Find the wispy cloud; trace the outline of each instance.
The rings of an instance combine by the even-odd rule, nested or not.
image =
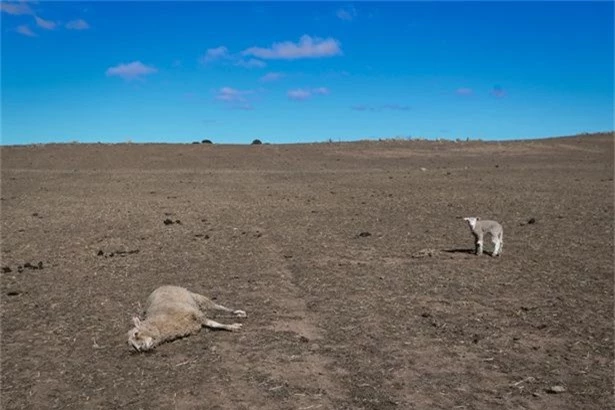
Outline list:
[[[285,76],[283,73],[279,72],[269,72],[258,79],[262,82],[271,82],[279,80]]]
[[[497,98],[502,98],[506,96],[507,94],[506,90],[505,90],[499,85],[495,85],[490,92],[491,95]]]
[[[353,5],[349,7],[339,8],[336,12],[336,16],[340,19],[346,21],[350,21],[354,20],[357,16],[357,12]]]
[[[324,39],[317,37],[312,38],[310,35],[303,35],[297,44],[290,41],[275,43],[269,48],[255,47],[248,48],[241,53],[244,55],[249,55],[263,59],[282,59],[291,60],[305,58],[309,58],[330,57],[342,54],[340,43],[338,40],[331,38]]]
[[[219,46],[219,47],[207,49],[205,54],[200,59],[201,63],[206,64],[211,62],[216,61],[222,60],[230,58],[229,52],[227,47],[223,46]]]
[[[235,65],[238,66],[246,68],[263,68],[267,65],[264,61],[252,58],[251,58],[247,60],[245,60],[241,59],[235,62]]]
[[[231,54],[226,46],[221,46],[208,49],[204,55],[200,59],[201,64],[208,64],[216,62],[231,63],[236,66],[247,68],[264,68],[267,64],[263,61],[253,58],[244,59],[241,54]]]
[[[329,89],[325,87],[318,87],[320,88],[306,89],[302,88],[290,90],[287,93],[287,97],[292,100],[297,101],[302,101],[310,98],[314,95],[326,95],[330,93]]]
[[[315,88],[311,91],[315,94],[322,95],[328,95],[330,92],[328,88],[324,87],[320,87],[319,88]]]
[[[382,109],[389,110],[402,111],[406,111],[410,110],[410,107],[406,105],[398,104],[384,104],[383,106],[382,104]]]
[[[353,110],[358,111],[362,111],[379,112],[384,110],[399,111],[407,111],[411,109],[411,106],[394,103],[391,104],[385,104],[377,106],[368,105],[362,104],[354,105],[350,107]]]
[[[293,90],[289,90],[287,93],[288,98],[292,100],[298,101],[305,100],[311,97],[312,93],[308,90],[302,89],[295,89]]]
[[[473,94],[473,90],[470,88],[465,87],[461,87],[456,90],[456,94],[461,95],[468,96],[466,95],[471,95]]]
[[[37,16],[35,16],[35,20],[37,25],[42,28],[48,30],[53,30],[56,28],[57,24],[54,22],[50,20],[46,20]]]
[[[34,14],[33,10],[30,7],[28,3],[24,2],[10,2],[2,1],[0,4],[0,11],[13,15],[29,15]]]
[[[90,28],[90,26],[85,20],[81,19],[77,19],[68,22],[65,24],[65,28],[71,30],[86,30]]]
[[[22,35],[32,37],[37,37],[37,34],[32,31],[28,25],[21,25],[16,28],[16,32]]]
[[[230,108],[244,110],[251,110],[254,108],[247,97],[255,92],[252,90],[241,90],[230,87],[223,87],[216,91],[215,99],[223,102],[227,104]]]
[[[123,79],[128,81],[135,80],[142,80],[144,76],[152,74],[158,71],[155,67],[145,65],[139,61],[135,61],[127,64],[120,64],[116,66],[108,68],[106,72],[106,76],[117,76]]]

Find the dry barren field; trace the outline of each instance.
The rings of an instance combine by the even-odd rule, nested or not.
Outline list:
[[[613,227],[613,133],[577,137],[513,142],[458,142],[392,141],[296,145],[187,145],[83,144],[6,147],[1,148],[1,409],[523,409],[605,409],[613,407],[614,316]],[[126,344],[132,316],[141,313],[148,294],[162,284],[177,284],[249,313],[240,332],[209,331],[161,345],[151,353],[132,353]],[[472,255],[473,239],[461,216],[493,217],[504,225],[503,256]],[[211,317],[226,324],[236,319],[219,313]]]

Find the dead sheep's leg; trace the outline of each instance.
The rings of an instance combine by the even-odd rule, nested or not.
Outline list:
[[[247,315],[245,311],[236,309],[233,309],[214,303],[212,307],[212,309],[231,313],[238,317],[246,317]]]
[[[236,309],[232,309],[216,303],[207,297],[196,293],[192,293],[192,295],[199,305],[201,309],[205,310],[209,309],[227,312],[232,313],[238,317],[245,317],[247,316],[245,311]]]
[[[205,326],[214,329],[219,329],[231,331],[238,331],[242,326],[242,324],[238,323],[234,323],[229,325],[225,324],[222,324],[212,320],[208,319],[204,319],[203,324]]]

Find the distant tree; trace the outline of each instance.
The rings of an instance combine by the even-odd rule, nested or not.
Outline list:
[[[201,143],[206,144],[212,144],[212,141],[208,139],[206,139],[201,141],[203,142]]]
[[[192,144],[201,144],[197,141],[193,141],[195,142],[192,142]]]
[[[254,139],[251,144],[252,145],[259,145],[263,143],[258,139]]]

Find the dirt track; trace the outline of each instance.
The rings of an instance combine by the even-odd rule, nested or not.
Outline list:
[[[141,409],[496,409],[604,409],[613,407],[613,216],[613,133],[594,136],[506,143],[394,141],[285,146],[161,145],[55,145],[1,148],[2,279],[1,408]],[[139,314],[148,294],[161,284],[176,284],[216,298],[217,302],[249,312],[240,333],[207,331],[160,346],[150,354],[131,354],[125,341],[132,314]],[[501,221],[505,230],[502,258],[471,255],[472,237],[460,217],[476,215]],[[565,393],[547,393],[552,386],[564,386]],[[235,319],[219,315],[214,318],[225,323]]]

